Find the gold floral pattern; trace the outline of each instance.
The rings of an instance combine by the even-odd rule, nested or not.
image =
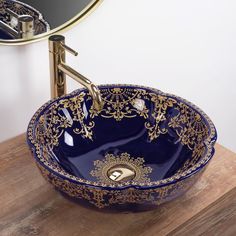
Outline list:
[[[159,134],[164,134],[168,132],[168,128],[164,126],[160,126],[160,123],[166,120],[167,119],[166,115],[167,109],[174,106],[174,104],[177,104],[177,101],[171,98],[166,97],[166,96],[154,94],[155,93],[150,93],[151,101],[153,102],[154,106],[153,113],[152,111],[152,116],[154,119],[153,125],[150,121],[147,121],[145,124],[146,129],[147,127],[149,137],[151,141],[159,137],[161,135]]]
[[[136,95],[129,100],[128,105],[134,107],[132,104],[135,99],[141,99],[145,103],[140,103],[142,108],[149,110],[145,114],[152,120],[148,120],[144,115],[140,117],[152,125],[158,122],[161,127],[168,127],[169,131],[177,134],[181,143],[189,148],[193,153],[193,158],[191,163],[185,163],[183,170],[168,178],[161,180],[149,182],[145,184],[140,183],[139,186],[158,186],[176,181],[189,175],[197,169],[204,165],[212,156],[214,143],[216,139],[216,134],[214,125],[207,115],[194,105],[187,101],[174,95],[166,94],[156,89],[138,86],[126,85],[130,90],[139,91]],[[70,106],[76,105],[74,110],[75,116],[79,121],[78,130],[73,130],[79,133],[83,133],[85,138],[91,139],[92,135],[88,134],[84,127],[91,127],[86,129],[91,132],[97,123],[90,123],[98,115],[94,114],[88,120],[82,115],[77,113],[83,113],[82,102],[86,99],[90,100],[88,93],[83,90],[78,90],[63,98],[50,101],[40,108],[33,117],[30,122],[27,133],[29,142],[33,147],[35,155],[38,161],[44,163],[45,166],[62,176],[75,181],[86,184],[90,184],[94,186],[112,187],[114,184],[102,184],[98,182],[86,180],[72,175],[68,173],[62,168],[49,161],[50,156],[44,154],[48,151],[42,151],[42,146],[50,144],[50,148],[54,145],[58,145],[58,138],[62,135],[61,131],[67,126],[71,127],[71,123],[73,120],[65,118],[66,116],[62,114],[64,106],[68,106],[68,111]],[[119,90],[113,92],[112,89],[120,88],[123,89],[125,85],[109,85],[105,88],[101,86],[101,91],[104,97],[103,89],[106,90],[107,95],[110,89],[113,94],[118,92],[119,96],[113,96],[113,100],[122,98]],[[164,110],[165,119],[155,119],[158,115],[159,109]],[[49,130],[52,121],[56,123],[55,129]],[[122,120],[127,117],[118,115]],[[73,99],[79,99],[79,102],[73,102]],[[118,186],[127,186],[125,182]],[[117,119],[112,116],[107,119]],[[153,141],[159,137],[153,136]],[[153,108],[157,108],[155,113]],[[138,111],[135,116],[139,116]],[[85,126],[81,125],[84,121]],[[71,117],[73,115],[70,110]],[[57,117],[53,118],[54,114]],[[59,114],[56,113],[60,110]],[[80,104],[77,109],[78,104]]]
[[[66,180],[61,178],[50,172],[45,168],[41,165],[37,163],[39,169],[46,180],[56,187],[56,188],[72,197],[79,199],[87,200],[91,204],[95,206],[100,209],[111,206],[115,205],[134,204],[150,204],[154,206],[170,200],[178,195],[178,194],[183,193],[194,183],[198,176],[196,175],[188,179],[168,185],[157,188],[143,189],[137,189],[133,187],[129,187],[124,189],[116,190],[109,190],[83,185]]]
[[[148,118],[148,113],[149,111],[145,105],[145,103],[142,108],[143,109],[139,109],[135,108],[135,104],[138,100],[136,99],[141,99],[146,95],[146,91],[141,89],[119,88],[118,86],[117,88],[105,89],[101,89],[101,94],[106,105],[102,110],[102,111],[97,112],[99,111],[93,109],[90,109],[91,116],[94,117],[99,115],[105,118],[113,118],[117,121],[121,121],[124,118],[132,118],[137,116],[138,115],[145,118]]]
[[[176,99],[160,94],[153,93],[143,89],[123,88],[116,87],[114,88],[101,89],[101,93],[105,104],[102,111],[98,112],[92,108],[90,110],[91,117],[101,116],[105,118],[112,118],[117,121],[121,121],[125,118],[142,117],[147,120],[144,125],[147,130],[150,141],[157,139],[162,134],[167,134],[170,127],[177,129],[177,134],[180,138],[181,142],[192,150],[195,143],[200,143],[208,136],[208,129],[202,120],[200,115],[188,106],[181,102],[177,102]],[[169,118],[167,113],[168,109],[173,108],[173,107],[179,111],[178,114],[170,119],[169,123],[164,125],[165,121]],[[150,110],[150,103],[153,103],[154,108]],[[143,104],[137,106],[137,102],[141,103]],[[145,105],[149,103],[149,106]]]
[[[209,130],[205,124],[202,120],[201,116],[189,107],[183,103],[179,103],[177,107],[175,108],[180,112],[174,117],[172,117],[168,125],[170,127],[174,128],[176,132],[179,137],[181,142],[183,145],[187,145],[189,149],[193,150],[195,146],[201,144],[205,140],[208,135]]]
[[[4,0],[0,0],[0,14],[3,14],[1,15],[5,14]]]
[[[105,159],[101,160],[98,160],[94,161],[94,163],[95,169],[90,172],[92,176],[96,177],[101,184],[114,184],[114,181],[113,181],[109,178],[107,172],[108,174],[109,169],[117,165],[125,165],[131,168],[135,172],[135,176],[133,180],[134,182],[138,183],[142,183],[144,184],[150,182],[150,179],[146,176],[148,176],[148,174],[152,172],[152,168],[144,165],[144,159],[140,157],[136,157],[134,158],[129,155],[131,154],[126,153],[122,153],[119,155],[109,154],[105,155]]]
[[[85,121],[85,113],[82,108],[83,104],[85,101],[85,94],[83,91],[80,95],[67,99],[63,99],[58,102],[51,105],[46,114],[42,115],[40,118],[36,133],[38,133],[41,142],[45,142],[50,144],[53,146],[58,145],[58,139],[62,134],[64,129],[72,126],[73,122],[78,122],[80,127],[73,129],[74,133],[80,135],[84,138],[88,138],[93,140],[93,129],[96,125],[93,119],[98,116],[108,119],[114,119],[118,122],[126,118],[141,117],[145,121],[144,126],[147,130],[150,141],[154,141],[156,139],[162,134],[168,133],[170,128],[173,128],[183,145],[187,145],[192,151],[195,145],[203,142],[203,141],[208,135],[208,129],[202,120],[201,116],[188,106],[181,102],[178,102],[173,98],[158,94],[148,92],[141,89],[113,88],[111,89],[101,89],[101,93],[104,101],[104,107],[102,111],[98,112],[91,107],[89,114],[91,122],[87,123]],[[179,112],[175,116],[171,117],[167,112],[169,108],[173,108]],[[61,114],[60,111],[67,111],[67,115],[71,110],[70,120],[65,114]],[[146,104],[153,105],[152,109],[148,108]],[[43,140],[42,131],[46,136],[45,140]],[[87,99],[88,100],[92,99],[89,95]]]
[[[81,135],[84,138],[92,139],[92,133],[93,135],[92,129],[95,125],[93,121],[86,122],[85,118],[85,114],[82,107],[84,100],[85,93],[82,92],[78,95],[74,97],[68,99],[64,99],[54,103],[47,109],[44,114],[40,116],[38,124],[36,126],[36,139],[41,145],[45,145],[51,148],[59,145],[59,139],[64,132],[65,128],[72,127],[75,122],[77,127],[73,129],[73,133]]]
[[[204,155],[207,150],[205,149],[207,149],[205,145],[203,144],[205,143],[200,143],[198,144],[197,144],[193,150],[193,152],[191,158],[187,159],[183,165],[178,171],[178,173],[181,173],[189,169],[190,168],[194,167],[195,164],[199,162],[199,161]]]

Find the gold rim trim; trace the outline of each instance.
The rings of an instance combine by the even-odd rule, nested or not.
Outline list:
[[[97,7],[101,4],[103,0],[92,0],[90,4],[79,13],[68,21],[60,26],[54,29],[42,34],[36,36],[31,39],[26,39],[28,40],[23,39],[11,40],[0,40],[0,45],[7,45],[5,46],[14,45],[23,45],[31,43],[40,41],[41,40],[46,39],[51,35],[57,33],[62,33],[70,29],[74,26],[79,23],[86,17],[90,14],[97,9]]]
[[[123,187],[132,185],[133,186],[139,186],[143,187],[144,186],[149,187],[154,186],[156,187],[164,184],[170,184],[174,181],[178,181],[185,178],[190,175],[196,171],[202,166],[203,166],[211,159],[214,148],[212,144],[212,139],[216,136],[216,132],[215,127],[213,123],[209,117],[198,107],[192,103],[178,96],[171,94],[163,92],[157,89],[145,86],[129,84],[107,84],[103,85],[99,85],[98,87],[115,87],[124,86],[136,88],[141,88],[145,89],[150,90],[156,93],[177,99],[194,109],[198,112],[205,118],[209,125],[209,135],[204,143],[206,146],[207,151],[200,161],[187,170],[185,170],[181,173],[177,172],[176,174],[171,177],[164,179],[156,181],[151,181],[148,183],[139,183],[134,181],[122,183],[110,184],[102,184],[98,182],[86,180],[67,173],[66,174],[62,172],[58,169],[53,168],[48,162],[40,161],[40,162],[55,173],[65,178],[70,179],[79,183],[87,184],[98,187]],[[39,144],[34,141],[33,136],[34,124],[37,119],[39,114],[49,105],[59,99],[57,98],[49,101],[39,108],[34,115],[31,120],[28,127],[27,134],[29,140],[34,147],[34,151],[35,155],[39,156],[41,155],[40,148]],[[85,90],[86,89],[78,89],[67,95],[60,97],[62,99],[68,96],[72,96],[76,94]],[[38,161],[41,158],[37,157]]]

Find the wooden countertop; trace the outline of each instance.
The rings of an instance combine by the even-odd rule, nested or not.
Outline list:
[[[205,235],[236,236],[236,154],[219,145],[216,145],[216,154],[201,178],[185,195],[169,203],[162,205],[157,209],[152,211],[139,213],[119,213],[115,214],[107,213],[103,213],[85,208],[69,201],[61,196],[51,185],[46,182],[40,174],[31,156],[25,141],[24,134],[0,144],[0,236],[12,236],[39,235],[46,236],[50,235],[55,236],[126,236],[179,235],[184,236]]]

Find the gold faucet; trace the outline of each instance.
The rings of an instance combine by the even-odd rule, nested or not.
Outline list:
[[[87,88],[93,100],[93,108],[97,110],[102,110],[103,104],[100,92],[97,86],[96,86],[88,79],[76,71],[65,63],[65,52],[67,51],[76,56],[79,54],[69,47],[65,45],[65,37],[61,35],[54,35],[49,37],[49,49],[50,67],[51,89],[51,97],[56,98],[66,94],[66,74]]]

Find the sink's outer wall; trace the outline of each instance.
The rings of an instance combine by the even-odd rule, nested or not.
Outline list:
[[[50,183],[58,190],[64,193],[75,200],[83,200],[81,201],[77,201],[87,207],[88,205],[97,207],[99,209],[104,209],[114,211],[129,211],[133,212],[154,209],[159,205],[166,202],[170,201],[180,196],[186,192],[199,178],[202,174],[205,169],[205,167],[197,173],[188,178],[174,183],[152,188],[143,189],[139,189],[135,187],[117,188],[113,188],[112,190],[108,188],[103,188],[86,185],[79,184],[68,179],[60,177],[55,174],[48,171],[46,167],[42,163],[36,162],[39,169],[45,179]]]

